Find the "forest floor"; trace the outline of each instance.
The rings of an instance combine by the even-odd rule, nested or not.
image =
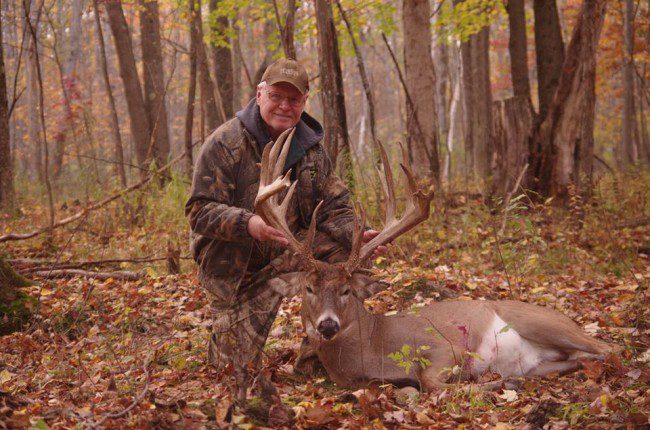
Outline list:
[[[490,210],[483,202],[459,196],[438,205],[431,220],[375,261],[376,275],[390,282],[390,288],[365,302],[373,312],[389,312],[436,300],[518,299],[554,307],[577,322],[585,331],[603,340],[623,346],[623,352],[602,362],[586,362],[583,369],[570,375],[525,379],[517,390],[502,389],[491,392],[466,392],[461,386],[405,398],[391,387],[356,391],[341,389],[325,378],[309,378],[293,373],[293,363],[302,338],[299,297],[284,302],[265,348],[264,366],[281,393],[282,401],[296,412],[298,428],[548,428],[633,428],[647,426],[650,413],[649,325],[650,239],[648,180],[611,192],[603,184],[588,206],[575,197],[566,211],[555,208],[552,201],[532,206],[517,198],[506,210]],[[217,373],[206,364],[206,346],[211,320],[207,296],[197,285],[195,265],[183,259],[180,274],[166,275],[164,263],[123,263],[94,269],[139,271],[141,278],[134,281],[77,277],[52,280],[31,276],[38,283],[24,290],[39,300],[35,315],[23,331],[0,337],[0,428],[223,428],[230,401]],[[5,243],[2,251],[23,274],[39,260],[63,262],[166,255],[168,246],[186,248],[187,228],[181,213],[185,190],[171,183],[159,199],[152,190],[145,203],[148,217],[138,220],[129,215],[135,199],[92,213],[78,223],[55,231],[52,241],[41,238]],[[46,208],[35,202],[22,202],[22,215],[0,219],[0,233],[26,232],[47,222]],[[58,219],[77,212],[82,205],[74,200],[57,207]],[[237,414],[231,418],[242,429],[262,425]]]

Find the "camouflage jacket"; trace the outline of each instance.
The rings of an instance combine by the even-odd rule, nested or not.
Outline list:
[[[221,291],[236,291],[248,267],[255,240],[247,232],[248,221],[253,216],[254,202],[259,187],[259,165],[262,147],[271,140],[261,118],[257,104],[253,99],[246,108],[237,113],[237,117],[223,124],[205,140],[196,161],[190,197],[184,209],[191,227],[190,245],[193,256],[200,268],[200,278],[212,278],[213,287]],[[324,201],[317,219],[318,229],[349,249],[352,233],[353,214],[349,201],[349,192],[342,181],[333,173],[331,163],[321,143],[323,131],[319,123],[304,112],[295,133],[284,170],[292,169],[292,179],[298,182],[290,209],[290,225],[294,232],[308,227],[314,208],[320,200]]]

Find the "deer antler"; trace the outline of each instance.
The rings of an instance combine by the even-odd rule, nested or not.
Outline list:
[[[322,202],[318,204],[313,213],[306,239],[302,243],[295,238],[287,223],[286,216],[291,199],[295,190],[296,182],[290,183],[291,169],[283,175],[282,173],[295,130],[294,128],[283,132],[275,142],[266,146],[263,152],[261,164],[260,181],[258,192],[254,205],[256,213],[261,216],[268,225],[281,231],[289,243],[288,247],[297,255],[302,263],[310,268],[316,266],[316,261],[312,254],[311,249],[316,230],[316,216]],[[279,203],[279,194],[288,189],[283,201]]]
[[[366,259],[370,257],[374,250],[380,246],[388,243],[411,229],[429,217],[430,203],[433,198],[433,192],[427,191],[418,187],[416,180],[414,176],[404,147],[400,144],[403,161],[400,165],[407,179],[408,195],[405,211],[401,218],[396,218],[396,206],[393,177],[386,152],[381,142],[377,141],[385,175],[381,175],[382,187],[386,201],[386,211],[384,227],[382,231],[368,243],[364,245],[362,240],[365,221],[365,212],[361,209],[361,222],[355,216],[355,221],[351,253],[346,264],[348,273],[352,273],[360,267]]]

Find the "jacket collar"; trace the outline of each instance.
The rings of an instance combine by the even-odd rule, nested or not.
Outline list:
[[[304,111],[299,122],[298,122],[284,168],[284,173],[291,168],[303,157],[309,149],[317,144],[322,140],[324,133],[322,127],[318,121]],[[268,129],[261,116],[259,107],[254,97],[244,108],[236,113],[236,117],[241,121],[245,129],[252,135],[261,154],[265,145],[272,141],[269,134]]]

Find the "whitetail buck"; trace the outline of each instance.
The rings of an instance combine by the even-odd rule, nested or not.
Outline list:
[[[318,261],[312,256],[311,246],[315,233],[316,207],[305,242],[299,242],[292,234],[284,217],[295,185],[290,184],[289,172],[281,176],[292,135],[286,131],[271,148],[269,144],[263,152],[260,186],[255,205],[256,211],[270,225],[282,231],[300,262],[296,272],[286,273],[273,281],[273,288],[302,292],[302,319],[308,337],[332,380],[345,387],[356,387],[376,382],[415,386],[425,390],[444,385],[455,377],[466,380],[475,378],[487,371],[497,372],[503,377],[564,373],[580,368],[579,358],[603,358],[613,347],[587,335],[569,318],[552,309],[516,301],[449,301],[431,304],[421,308],[416,314],[405,312],[391,316],[370,314],[364,307],[361,293],[369,283],[376,282],[362,265],[378,246],[388,243],[428,218],[432,195],[418,188],[403,150],[404,160],[402,167],[407,180],[409,196],[404,215],[399,219],[395,217],[396,209],[392,175],[384,149],[380,148],[385,175],[382,181],[387,203],[385,227],[379,235],[365,245],[361,241],[365,215],[355,221],[353,244],[348,262],[331,264]],[[281,203],[278,194],[288,190]],[[389,355],[401,351],[401,356]]]

